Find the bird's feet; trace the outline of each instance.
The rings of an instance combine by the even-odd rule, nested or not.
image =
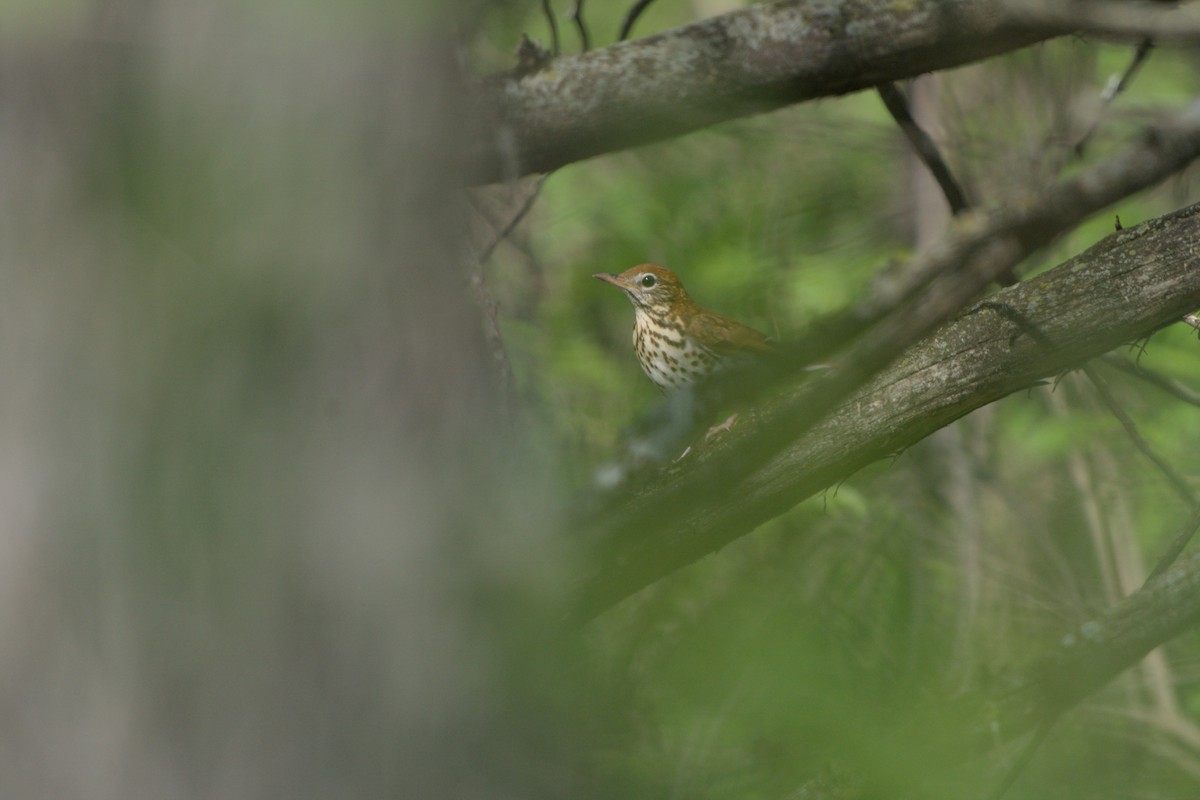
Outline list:
[[[737,420],[738,414],[734,413],[723,422],[708,429],[702,441],[706,443],[713,437],[720,433],[730,430]],[[674,461],[678,462],[682,460],[693,450],[693,445],[689,445]]]
[[[738,417],[738,413],[734,413],[723,422],[710,428],[707,432],[705,436],[706,441],[719,433],[731,430]]]

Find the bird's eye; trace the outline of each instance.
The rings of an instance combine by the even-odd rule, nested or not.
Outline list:
[[[655,286],[657,282],[656,277],[651,274],[645,274],[640,281],[641,286],[645,288],[651,288]]]

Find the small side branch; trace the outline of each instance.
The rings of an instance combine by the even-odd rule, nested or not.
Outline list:
[[[551,4],[551,0],[542,0],[541,6],[544,14],[547,20],[551,36],[552,52],[555,57],[561,54],[559,33],[556,19]]]
[[[618,36],[617,41],[625,41],[629,36],[635,23],[642,14],[655,0],[638,0],[630,8],[623,19]]]
[[[1179,495],[1191,507],[1197,507],[1197,500],[1188,484],[1166,459],[1159,455],[1141,435],[1135,423],[1112,394],[1104,380],[1093,367],[1084,364],[1082,371],[1093,385],[1101,402],[1112,415],[1118,420],[1136,448],[1156,466]]]
[[[913,117],[909,101],[896,84],[889,82],[878,86],[877,90],[885,106],[908,140],[920,160],[930,172],[947,200],[952,216],[958,217],[972,208],[962,187],[952,173],[935,142]],[[1013,270],[1006,270],[995,277],[1000,286],[1010,286],[1018,282]]]
[[[590,39],[588,30],[586,26],[583,7],[586,0],[575,0],[569,12],[568,17],[576,28],[580,39],[581,51],[586,53],[590,48]]]
[[[1186,547],[1200,527],[1200,507],[1196,507],[1186,522],[1176,533],[1167,549],[1160,558],[1149,575],[1144,585],[1147,585],[1169,569]]]
[[[1090,365],[1085,365],[1082,370],[1096,389],[1101,401],[1121,424],[1137,448],[1158,467],[1177,492],[1192,507],[1192,513],[1188,520],[1176,534],[1148,577],[1144,585],[1148,585],[1171,566],[1186,547],[1200,526],[1200,503],[1185,480],[1165,459],[1158,455],[1140,434],[1134,422],[1119,404],[1108,388],[1106,383]]]
[[[1137,72],[1148,57],[1153,47],[1153,39],[1145,38],[1139,43],[1129,64],[1119,77],[1115,76],[1104,89],[1101,95],[1101,107],[1090,127],[1075,145],[1074,150],[1077,156],[1082,156],[1089,142],[1101,125],[1108,110],[1112,103],[1128,86]]]
[[[1068,632],[1040,658],[1024,667],[998,676],[985,703],[996,710],[991,723],[977,733],[976,746],[981,749],[994,747],[996,728],[1005,739],[1018,735],[1064,713],[1143,658],[1148,652],[1200,622],[1200,553],[1192,553],[1116,605]]]
[[[949,205],[952,215],[956,216],[970,209],[971,206],[961,186],[954,177],[932,138],[923,130],[913,117],[907,99],[895,83],[890,82],[878,86],[877,90],[885,106],[908,140],[921,161],[929,170],[941,189]]]
[[[1200,392],[1197,392],[1179,381],[1144,367],[1117,353],[1108,353],[1101,359],[1102,363],[1133,376],[1190,405],[1200,406]]]
[[[1052,723],[1125,670],[1137,664],[1149,652],[1200,622],[1200,553],[1193,553],[1112,607],[1065,632],[1037,658],[1026,664],[997,674],[980,693],[951,703],[948,710],[952,735],[934,740],[920,755],[943,764],[993,751],[997,743],[1013,740],[1032,731],[1033,735],[991,798],[1000,797],[1033,754]],[[923,730],[936,729],[936,721],[946,726],[946,717],[913,720]]]
[[[515,213],[489,244],[479,253],[479,264],[486,264],[500,243],[506,239],[531,209],[539,194],[543,185],[551,173],[547,173],[537,178],[533,187]]]

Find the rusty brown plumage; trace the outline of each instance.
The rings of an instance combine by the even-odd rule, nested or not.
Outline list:
[[[657,386],[664,391],[701,382],[717,372],[747,362],[755,355],[770,352],[772,348],[767,337],[758,331],[729,318],[696,306],[674,272],[658,265],[642,264],[617,275],[603,273],[592,276],[622,289],[635,308],[634,348],[643,370]]]

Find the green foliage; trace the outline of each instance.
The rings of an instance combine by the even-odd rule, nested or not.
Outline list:
[[[584,670],[605,713],[596,719],[594,763],[606,775],[623,775],[642,797],[781,798],[816,776],[865,770],[888,785],[912,784],[879,741],[907,711],[897,697],[927,698],[982,685],[995,671],[1028,660],[1072,625],[1135,588],[1187,511],[1078,375],[1000,401],[888,463],[879,464],[772,521],[751,536],[651,587],[594,623]],[[534,264],[545,289],[531,307],[519,288],[502,303],[531,309],[524,321],[504,320],[523,385],[574,459],[591,466],[613,456],[619,430],[656,395],[638,370],[628,339],[633,313],[623,296],[589,277],[651,260],[677,270],[697,302],[786,339],[815,317],[851,305],[880,268],[914,250],[914,221],[944,214],[941,198],[917,203],[913,176],[921,171],[875,95],[863,93],[724,125],[665,143],[568,166],[550,177],[529,221],[523,252],[502,249],[490,270],[495,283]],[[1149,120],[1145,106],[1177,107],[1196,92],[1198,80],[1189,54],[1156,51],[1133,85],[1105,113],[1082,161],[1070,148],[1101,111],[1097,98],[1109,75],[1125,68],[1132,48],[1074,40],[1054,43],[936,78],[934,104],[918,113],[938,117],[939,141],[976,202],[1017,200],[1111,153]],[[1179,792],[1200,762],[1196,744],[1155,747],[1174,723],[1200,733],[1194,673],[1166,670],[1168,706],[1144,699],[1164,674],[1131,673],[1063,723],[1011,795],[1029,798]],[[1124,373],[1101,369],[1147,440],[1200,490],[1200,413]],[[1178,326],[1155,335],[1140,364],[1193,385],[1199,344],[1191,330]],[[927,779],[936,796],[983,795],[1002,778],[1007,757],[994,757]],[[1127,227],[1195,199],[1194,182],[1185,178],[1113,208]],[[1113,231],[1111,212],[1089,221],[1025,265],[1027,273],[1050,268]],[[1193,636],[1172,647],[1173,663],[1196,663],[1196,640]]]
[[[15,3],[0,8],[7,49],[0,97],[2,333],[0,604],[5,797],[648,797],[779,800],[818,778],[850,797],[977,797],[999,784],[1019,742],[926,773],[905,757],[927,741],[962,732],[923,713],[986,686],[1136,588],[1187,515],[1185,505],[1075,373],[1011,395],[808,499],[713,555],[663,578],[580,629],[563,630],[563,599],[588,570],[586,534],[560,527],[597,504],[596,471],[619,452],[622,431],[660,397],[633,359],[629,302],[592,276],[652,260],[677,270],[698,302],[786,341],[822,315],[852,306],[883,267],[920,249],[943,225],[944,205],[873,92],[823,100],[562,168],[548,178],[533,209],[481,269],[505,347],[487,350],[476,336],[489,305],[467,303],[470,244],[490,241],[524,199],[530,183],[468,192],[445,176],[464,142],[444,119],[450,36],[425,27],[453,10],[441,3]],[[1071,38],[925,80],[918,110],[977,203],[1024,202],[1051,182],[1108,157],[1160,113],[1190,101],[1199,89],[1193,53],[1157,48],[1128,91],[1101,114],[1099,90],[1128,63],[1131,48]],[[1200,770],[1200,636],[1190,630],[1060,720],[1011,797],[1190,797]],[[1200,491],[1199,409],[1125,373],[1096,365],[1147,441]],[[463,60],[478,73],[510,68],[520,34],[550,43],[540,1],[512,0],[457,8]],[[1053,267],[1111,233],[1196,199],[1188,172],[1083,224],[1023,265],[1025,275]],[[1130,353],[1144,368],[1196,387],[1197,333],[1174,325]],[[644,37],[740,2],[657,0],[635,28]],[[628,4],[585,3],[594,47],[610,44]],[[565,0],[554,0],[564,53],[579,49]],[[494,377],[511,366],[514,422]],[[1094,120],[1100,122],[1082,159],[1073,146]]]

